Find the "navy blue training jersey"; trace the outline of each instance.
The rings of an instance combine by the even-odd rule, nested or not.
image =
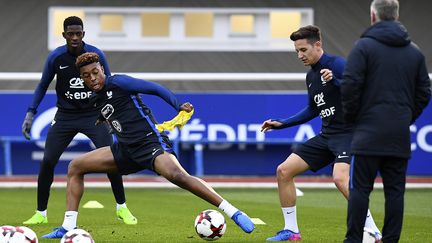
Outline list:
[[[60,111],[71,113],[76,112],[83,112],[95,110],[96,108],[89,103],[89,98],[92,92],[84,83],[80,76],[79,70],[76,68],[75,63],[77,57],[67,51],[67,45],[64,45],[57,48],[49,54],[45,64],[41,79],[35,91],[33,101],[28,110],[36,113],[38,107],[55,75],[56,75],[56,84],[57,106]],[[94,52],[98,54],[100,58],[100,62],[103,67],[106,74],[111,75],[110,70],[103,52],[97,48],[88,44],[83,43],[83,52],[79,54],[87,52]]]
[[[156,127],[157,122],[153,116],[151,111],[142,101],[139,94],[147,94],[159,96],[179,112],[180,106],[174,94],[166,88],[158,84],[138,79],[125,75],[114,75],[106,77],[104,88],[91,97],[91,103],[100,108],[101,115],[99,119],[108,121],[116,135],[118,142],[122,144],[129,145],[136,144],[145,141],[147,137],[155,137],[150,135],[156,134],[162,142],[162,138]]]
[[[316,64],[312,65],[306,76],[306,83],[308,91],[308,105],[301,111],[292,117],[285,119],[273,119],[282,123],[282,126],[274,129],[279,129],[302,124],[318,116],[322,119],[321,134],[335,134],[339,133],[352,132],[352,128],[351,125],[346,125],[344,121],[341,103],[340,82],[346,61],[342,57],[332,56],[324,53]],[[321,81],[321,69],[330,69],[333,74],[333,79],[328,82]]]
[[[347,125],[344,121],[341,102],[340,83],[346,61],[342,57],[332,56],[324,53],[316,64],[314,64],[308,72],[306,78],[306,83],[308,91],[309,104],[318,114],[322,120],[322,125],[321,132],[324,134],[333,134],[347,132],[352,132],[352,127]],[[330,82],[323,82],[321,79],[320,69],[331,69],[334,76]]]

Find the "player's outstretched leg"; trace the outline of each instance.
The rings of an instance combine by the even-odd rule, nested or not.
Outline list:
[[[284,162],[279,165],[276,172],[277,176],[278,188],[280,203],[285,224],[283,229],[278,232],[274,236],[267,238],[267,241],[297,241],[301,240],[301,236],[299,228],[297,223],[296,194],[296,189],[294,181],[294,177],[301,173],[310,169],[309,165],[299,156],[296,154],[292,153]]]
[[[251,219],[244,213],[226,201],[212,188],[204,181],[202,179],[189,175],[180,164],[174,155],[168,153],[164,153],[156,157],[154,165],[155,167],[155,171],[174,184],[182,188],[191,192],[197,196],[218,207],[222,210],[246,233],[250,233],[254,230],[255,226]]]

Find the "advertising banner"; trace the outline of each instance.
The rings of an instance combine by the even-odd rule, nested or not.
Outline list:
[[[188,171],[193,174],[198,171],[205,175],[274,175],[277,165],[286,159],[296,145],[316,135],[320,131],[321,121],[318,117],[309,122],[295,127],[263,133],[259,130],[263,121],[272,118],[286,118],[295,114],[305,107],[307,100],[306,93],[256,94],[228,93],[187,93],[177,95],[181,102],[191,101],[195,108],[195,113],[187,125],[181,130],[175,130],[169,134],[171,140],[178,144],[177,151],[181,162]],[[2,124],[0,128],[0,135],[3,146],[0,151],[0,174],[5,174],[9,169],[14,174],[37,174],[39,169],[39,163],[42,159],[44,147],[43,141],[56,111],[56,95],[49,92],[44,98],[35,117],[31,133],[34,142],[26,142],[21,133],[21,125],[28,106],[32,102],[33,93],[0,93],[0,105],[2,113]],[[408,170],[409,175],[432,175],[432,121],[432,109],[430,105],[419,120],[411,126],[412,150],[412,158],[409,163]],[[84,135],[78,134],[63,155],[56,169],[56,173],[65,174],[68,162],[78,155],[94,148]],[[159,123],[171,119],[177,114],[175,110],[158,97],[147,95],[142,95],[142,99],[152,110]],[[5,162],[5,155],[10,149],[11,169]],[[318,174],[330,174],[333,169],[329,166],[318,172]],[[4,141],[12,141],[6,147]],[[203,163],[197,163],[197,159]]]

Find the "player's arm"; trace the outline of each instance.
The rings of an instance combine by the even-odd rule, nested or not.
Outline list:
[[[339,86],[340,86],[341,83],[343,78],[343,72],[345,67],[346,61],[346,60],[340,57],[339,57],[337,58],[336,58],[332,65],[331,69],[332,71],[333,77],[331,81],[334,85]]]
[[[106,57],[103,51],[102,51],[98,49],[97,50],[96,52],[99,56],[99,61],[101,65],[102,65],[104,69],[104,73],[109,76],[111,76],[111,73],[110,68],[106,59]]]
[[[112,82],[123,89],[132,93],[137,93],[153,95],[159,96],[161,98],[169,104],[175,109],[180,112],[181,108],[176,96],[170,90],[159,84],[144,80],[138,79],[125,75],[116,75],[116,79]]]
[[[22,132],[25,138],[29,140],[30,138],[30,132],[32,125],[34,116],[37,112],[37,108],[45,95],[50,83],[53,80],[55,73],[54,74],[53,57],[51,53],[45,64],[41,79],[35,90],[32,103],[28,108],[24,121],[22,125]]]
[[[415,122],[416,120],[421,114],[423,110],[428,104],[431,98],[431,81],[428,74],[426,67],[424,56],[423,56],[417,76],[415,89],[414,106],[411,124]]]
[[[281,129],[298,125],[302,124],[309,121],[318,116],[318,111],[314,106],[308,105],[305,108],[293,116],[286,119],[270,119],[263,122],[261,130],[263,132],[265,132],[272,129]]]
[[[362,48],[362,43],[360,40],[353,49],[349,55],[347,61],[343,75],[343,79],[341,85],[341,97],[342,105],[344,116],[345,121],[351,123],[355,121],[359,108],[360,101],[363,91],[365,79],[366,67],[367,67],[365,55],[366,50]]]

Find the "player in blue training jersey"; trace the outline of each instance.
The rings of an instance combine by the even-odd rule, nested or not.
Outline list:
[[[216,193],[208,184],[199,178],[189,175],[181,165],[174,154],[171,143],[164,132],[159,132],[156,127],[157,123],[150,109],[142,101],[139,94],[147,94],[159,96],[176,110],[190,112],[194,109],[191,103],[179,104],[173,93],[164,87],[157,84],[123,75],[106,76],[97,53],[85,53],[78,57],[76,64],[86,85],[96,93],[92,98],[95,105],[100,108],[100,116],[96,123],[108,123],[115,133],[117,140],[113,145],[99,148],[73,160],[70,164],[68,172],[67,195],[67,209],[62,226],[42,237],[47,238],[60,238],[68,231],[76,227],[78,208],[83,192],[83,178],[85,174],[90,173],[118,172],[122,174],[128,174],[147,169],[152,170],[178,186],[189,191],[222,210],[246,233],[252,233],[254,225],[250,218]]]
[[[297,223],[296,210],[296,191],[294,181],[294,177],[308,170],[316,171],[334,162],[333,173],[333,179],[337,187],[348,200],[349,192],[348,186],[349,180],[350,146],[352,135],[352,127],[344,123],[341,104],[340,83],[345,63],[343,58],[329,55],[323,51],[322,47],[320,29],[315,26],[306,26],[292,33],[290,38],[294,43],[299,59],[307,66],[311,67],[306,76],[306,83],[308,91],[308,105],[302,111],[287,119],[272,119],[264,121],[261,131],[266,132],[272,129],[280,129],[302,124],[318,116],[322,119],[322,127],[320,133],[297,147],[293,153],[277,168],[277,178],[280,202],[285,222],[284,229],[280,231],[274,236],[267,239],[269,241],[293,241],[302,240]],[[366,226],[375,230],[378,239],[380,237],[380,231],[376,226],[369,211],[366,220]]]
[[[22,128],[23,135],[29,140],[34,116],[40,103],[45,95],[49,85],[56,75],[57,111],[47,135],[44,154],[40,167],[38,178],[37,203],[37,211],[32,217],[22,223],[28,225],[48,223],[47,208],[50,190],[54,175],[54,170],[61,155],[72,140],[79,132],[88,136],[97,148],[112,145],[112,138],[108,131],[107,127],[102,126],[96,127],[90,124],[98,115],[98,108],[88,103],[92,91],[84,85],[84,81],[80,77],[79,71],[75,66],[76,58],[81,54],[87,52],[97,52],[100,56],[100,62],[106,73],[110,74],[109,67],[101,50],[82,41],[85,34],[82,20],[78,17],[72,16],[65,19],[63,24],[64,28],[63,36],[66,41],[66,45],[60,46],[50,53],[46,61],[41,80],[35,91],[33,101],[28,110]],[[117,205],[117,216],[127,224],[136,224],[137,220],[127,208],[122,178],[117,172],[108,175]]]

